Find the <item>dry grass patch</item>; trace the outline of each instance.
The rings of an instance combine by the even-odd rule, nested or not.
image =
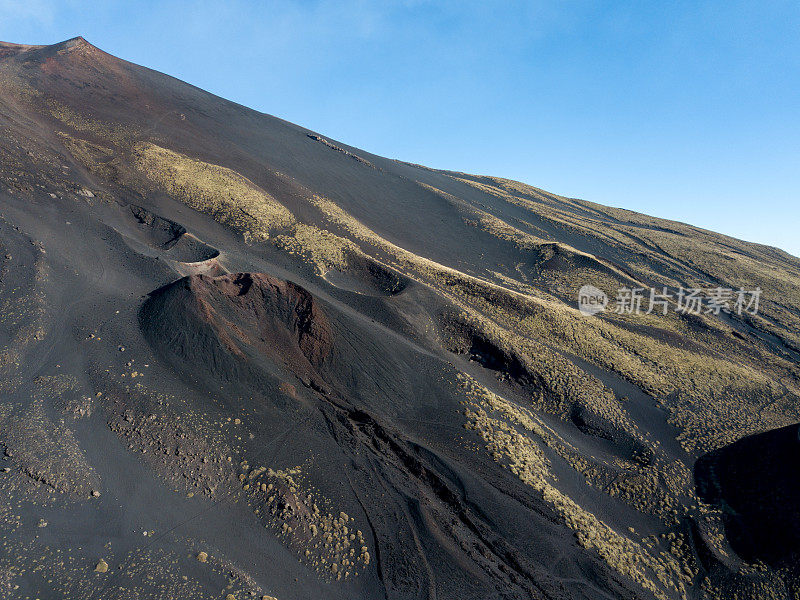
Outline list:
[[[73,433],[66,425],[64,420],[54,421],[48,417],[45,407],[64,393],[73,389],[76,383],[70,378],[60,377],[39,377],[34,384],[33,400],[28,407],[8,406],[0,413],[0,429],[3,433],[3,444],[13,455],[13,462],[6,464],[19,470],[29,478],[55,491],[75,499],[87,499],[99,486],[99,479],[89,464],[85,455]]]
[[[595,550],[610,567],[634,581],[658,598],[665,599],[674,594],[685,598],[690,578],[676,558],[667,552],[652,553],[639,543],[617,532],[590,512],[579,505],[555,486],[549,462],[534,438],[545,439],[547,434],[533,416],[512,405],[502,398],[488,391],[468,376],[460,375],[460,382],[467,396],[466,406],[467,428],[476,432],[486,443],[486,450],[496,461],[538,492],[575,533],[578,543],[585,548]]]
[[[327,579],[342,580],[356,576],[370,564],[371,556],[362,532],[357,528],[354,520],[344,512],[331,510],[330,503],[319,494],[301,483],[301,468],[275,470],[263,466],[253,467],[243,461],[239,478],[252,506],[267,528],[271,529],[291,548],[300,555],[300,560],[313,568]]]
[[[135,146],[133,155],[136,166],[152,181],[164,188],[172,196],[182,201],[195,210],[208,214],[221,223],[243,232],[246,238],[261,241],[269,239],[272,232],[289,228],[296,222],[290,211],[269,194],[238,173],[228,168],[201,161],[150,143],[140,143]]]

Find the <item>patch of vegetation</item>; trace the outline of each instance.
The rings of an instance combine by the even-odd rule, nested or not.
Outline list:
[[[31,403],[28,407],[10,406],[0,413],[0,428],[3,444],[14,457],[9,466],[20,474],[63,495],[76,499],[86,499],[100,487],[99,479],[89,464],[73,433],[63,420],[55,422],[48,417],[45,408],[54,400],[75,387],[75,381],[68,376],[39,377],[35,382]]]
[[[636,582],[655,596],[664,599],[675,592],[685,599],[691,579],[675,556],[663,551],[654,554],[641,544],[619,533],[578,504],[555,486],[549,462],[534,438],[545,439],[549,436],[531,415],[482,387],[470,377],[462,374],[460,380],[467,397],[466,406],[467,428],[477,433],[486,443],[486,451],[500,464],[537,491],[575,533],[578,543],[585,548],[595,550],[610,567]]]
[[[114,148],[72,136],[63,132],[59,132],[60,137],[72,156],[92,173],[106,180],[118,180],[122,177],[121,161],[118,153]]]
[[[96,135],[100,138],[118,144],[127,144],[139,135],[139,130],[133,127],[112,123],[103,122],[76,111],[54,98],[48,98],[45,103],[49,109],[49,113],[56,119],[73,130]]]
[[[0,308],[0,323],[10,339],[8,344],[0,348],[0,391],[10,392],[17,389],[21,383],[17,371],[26,352],[35,344],[45,338],[48,326],[46,297],[44,286],[48,278],[50,269],[40,252],[33,265],[28,288],[18,287],[8,291],[5,295],[5,300]],[[15,262],[11,265],[5,264],[4,271],[12,268],[18,270],[25,269],[23,265]],[[10,254],[6,254],[6,261],[11,262],[14,257]]]
[[[134,149],[134,159],[137,166],[148,178],[166,189],[170,195],[182,201],[195,210],[208,214],[221,223],[243,232],[246,238],[261,241],[268,240],[272,232],[286,229],[294,225],[295,220],[291,212],[266,192],[238,173],[227,168],[198,160],[150,143],[138,143]]]
[[[301,561],[307,564],[328,579],[343,580],[356,576],[370,563],[371,557],[362,532],[357,528],[353,519],[345,513],[325,510],[329,503],[317,493],[302,486],[300,481],[301,469],[274,470],[263,466],[253,468],[246,462],[242,462],[239,478],[255,512],[287,545],[298,553]]]

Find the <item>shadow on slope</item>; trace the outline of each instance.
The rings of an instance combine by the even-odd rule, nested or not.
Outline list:
[[[605,442],[614,453],[644,465],[650,464],[653,452],[628,431],[616,424],[598,407],[580,397],[566,398],[553,387],[532,364],[528,355],[518,350],[509,342],[460,317],[445,313],[440,316],[445,347],[454,354],[462,355],[493,373],[496,379],[530,397],[532,406],[559,417],[572,425],[583,434]]]
[[[698,494],[705,501],[719,506],[723,511],[726,534],[733,550],[743,559],[752,562],[759,560],[775,565],[800,552],[800,437],[800,427],[792,425],[743,438],[734,443],[699,457],[694,468],[695,478]]]
[[[442,457],[384,421],[361,401],[362,386],[322,381],[338,362],[358,370],[363,355],[374,352],[367,339],[357,346],[345,339],[335,310],[295,284],[263,274],[238,273],[215,277],[201,275],[186,277],[152,292],[139,311],[140,326],[150,344],[182,373],[198,373],[209,382],[229,382],[263,391],[274,381],[291,372],[309,388],[302,396],[314,402],[303,402],[290,384],[281,389],[295,400],[303,420],[292,421],[290,411],[270,410],[271,423],[293,433],[283,452],[295,442],[332,467],[318,472],[313,485],[338,490],[346,480],[355,503],[363,511],[372,535],[363,536],[341,512],[338,525],[330,521],[292,474],[262,467],[251,470],[242,481],[251,508],[266,527],[278,532],[282,543],[299,553],[301,561],[335,579],[368,565],[372,554],[386,598],[434,596],[441,591],[433,574],[446,568],[452,572],[441,585],[459,597],[486,597],[488,588],[500,581],[508,598],[564,598],[557,583],[512,541],[495,532],[497,522],[510,501]],[[445,412],[440,422],[462,423],[460,414]],[[473,496],[491,495],[486,509],[475,506]],[[601,575],[603,584],[618,589],[611,576]],[[394,364],[401,379],[409,365]],[[354,554],[342,557],[342,548],[353,546]],[[447,440],[450,427],[439,433]],[[349,468],[344,480],[339,469]],[[381,354],[374,360],[388,360]]]
[[[131,204],[129,208],[137,226],[136,233],[139,240],[154,249],[164,252],[165,257],[178,262],[189,263],[195,263],[213,259],[219,256],[219,251],[191,234],[179,223],[164,218],[140,206]]]
[[[394,296],[403,292],[409,284],[410,280],[396,271],[367,256],[354,254],[348,258],[348,266],[346,270],[331,269],[324,275],[324,279],[333,286],[349,291],[363,295],[380,297],[385,296]]]

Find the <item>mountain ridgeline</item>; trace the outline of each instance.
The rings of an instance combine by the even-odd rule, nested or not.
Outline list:
[[[2,598],[127,599],[587,599],[800,598],[797,460],[800,445],[800,259],[778,250],[680,223],[561,196],[507,179],[438,170],[376,156],[112,56],[79,38],[46,47],[0,43],[0,578]],[[655,288],[666,299],[656,308],[614,310],[614,299]],[[605,310],[590,315],[578,310],[579,290],[588,284],[611,299]],[[681,310],[684,290],[701,290],[702,311]],[[735,310],[738,290],[759,290],[758,304]]]

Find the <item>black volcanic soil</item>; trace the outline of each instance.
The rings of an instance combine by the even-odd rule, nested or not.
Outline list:
[[[743,558],[752,561],[761,561],[775,566],[794,560],[800,550],[800,438],[797,425],[787,427],[744,438],[730,445],[701,457],[695,465],[695,478],[699,496],[706,502],[720,506],[723,512],[727,536],[732,548]]]
[[[380,157],[219,98],[158,72],[124,62],[77,38],[47,47],[0,43],[0,598],[269,600],[704,599],[797,597],[797,425],[800,420],[800,261],[784,253],[684,225],[550,194],[518,182],[439,171]],[[595,282],[612,294],[620,286],[760,286],[765,291],[758,317],[579,315],[574,302],[581,284]]]

